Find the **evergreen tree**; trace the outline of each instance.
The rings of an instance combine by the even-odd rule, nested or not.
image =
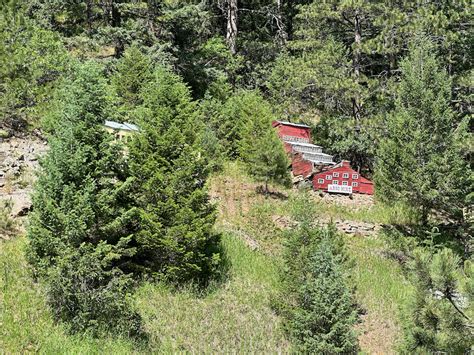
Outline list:
[[[126,112],[141,104],[140,92],[142,88],[152,80],[152,74],[153,70],[150,58],[141,52],[137,46],[132,46],[125,51],[123,56],[118,62],[116,66],[116,71],[112,77],[111,80],[116,92],[119,97],[119,101],[122,106],[122,109]]]
[[[474,336],[472,332],[474,312],[472,303],[474,272],[473,263],[466,261],[463,269],[460,258],[455,255],[451,249],[445,248],[432,252],[420,248],[414,252],[414,259],[410,265],[411,274],[415,288],[414,298],[410,305],[408,318],[405,327],[405,336],[403,346],[403,350],[410,353],[436,353],[441,352],[457,354],[463,354],[472,351],[472,344],[474,344]]]
[[[217,249],[219,238],[212,228],[216,217],[214,206],[210,204],[205,185],[209,172],[209,157],[202,147],[203,122],[196,102],[192,101],[189,90],[183,83],[178,76],[163,68],[158,68],[154,74],[154,80],[142,91],[143,105],[137,112],[136,120],[140,127],[140,132],[131,143],[129,157],[131,173],[135,179],[134,188],[134,197],[138,207],[140,229],[136,235],[138,256],[135,261],[142,271],[162,279],[177,281],[196,279],[203,281],[214,271],[219,261],[219,253]]]
[[[15,129],[24,129],[27,125],[37,124],[38,119],[48,108],[48,104],[57,81],[58,77],[66,71],[68,59],[67,54],[57,35],[52,32],[38,28],[25,14],[21,1],[3,0],[0,3],[0,60],[1,64],[0,69],[0,125]]]
[[[401,200],[413,207],[419,209],[422,215],[422,222],[426,224],[429,213],[434,210],[443,213],[449,217],[460,218],[462,208],[468,192],[472,186],[472,175],[466,173],[468,169],[461,150],[465,127],[457,118],[450,106],[451,92],[451,81],[446,72],[438,66],[434,48],[426,38],[420,37],[412,44],[409,55],[401,64],[402,75],[395,103],[395,110],[388,116],[385,129],[385,136],[381,143],[378,152],[376,181],[379,197],[386,201]]]
[[[111,330],[123,333],[135,333],[139,331],[140,324],[138,315],[132,310],[128,297],[133,281],[129,273],[131,258],[136,252],[132,244],[132,232],[134,228],[134,210],[127,205],[130,182],[124,176],[121,151],[111,142],[111,137],[103,128],[103,122],[107,117],[106,84],[99,67],[90,63],[78,65],[71,77],[64,81],[59,90],[54,105],[55,109],[49,121],[52,133],[49,138],[50,148],[46,156],[41,162],[41,168],[33,197],[34,212],[30,216],[28,232],[29,246],[29,259],[39,277],[46,281],[50,304],[54,315],[59,319],[68,322],[74,331],[88,330],[97,334]]]
[[[372,168],[373,145],[368,143],[373,140],[373,122],[377,111],[374,105],[378,102],[379,82],[371,78],[374,73],[378,74],[377,68],[372,64],[374,60],[373,56],[363,51],[364,45],[373,35],[373,6],[372,2],[334,0],[330,1],[311,1],[296,7],[298,12],[294,18],[295,29],[292,40],[288,42],[289,52],[278,59],[268,81],[269,87],[275,103],[282,104],[284,113],[289,116],[306,116],[315,123],[319,123],[315,131],[319,143],[325,146],[337,158],[350,160],[357,169]]]
[[[344,271],[345,259],[342,242],[337,236],[336,230],[332,227],[325,229],[316,229],[311,226],[308,214],[303,211],[301,224],[294,230],[289,232],[284,254],[285,267],[282,271],[282,288],[279,298],[279,309],[285,319],[285,328],[294,340],[297,352],[310,353],[357,353],[357,339],[352,328],[357,319],[357,315],[351,290],[348,286],[346,272]]]
[[[247,153],[246,160],[247,166],[249,173],[257,179],[257,181],[264,182],[265,186],[265,193],[269,192],[268,187],[268,183],[276,183],[288,186],[291,184],[289,173],[289,160],[286,153],[283,148],[283,144],[275,132],[269,127],[262,131],[256,133],[260,135],[253,141],[252,145]]]
[[[283,144],[277,135],[271,124],[273,117],[270,106],[260,97],[254,93],[248,93],[246,98],[251,99],[245,101],[248,106],[244,109],[251,114],[246,117],[242,117],[237,128],[239,131],[240,139],[238,143],[239,155],[244,162],[246,162],[249,174],[253,176],[259,181],[265,183],[265,193],[268,193],[268,183],[279,183],[285,185],[290,185],[289,168],[289,160],[286,153],[283,148]]]

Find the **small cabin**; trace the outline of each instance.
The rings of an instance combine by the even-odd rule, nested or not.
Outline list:
[[[126,141],[130,140],[132,134],[139,131],[139,127],[134,124],[129,123],[125,122],[126,123],[121,123],[113,121],[106,120],[104,124],[105,130],[112,134],[113,134],[115,138],[119,141],[125,140]]]
[[[320,190],[328,192],[351,194],[356,193],[371,195],[374,195],[374,186],[373,182],[363,177],[356,171],[351,168],[349,161],[344,160],[340,163],[332,167],[327,168],[313,176],[313,186],[315,190]]]

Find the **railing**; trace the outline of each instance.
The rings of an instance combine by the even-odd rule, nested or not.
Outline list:
[[[322,147],[316,146],[308,146],[296,145],[292,145],[293,150],[297,151],[297,152],[313,154],[322,153]]]
[[[333,164],[332,156],[322,153],[304,153],[303,156],[303,158],[310,161],[314,163],[322,163]]]
[[[299,137],[283,135],[282,138],[285,142],[291,143],[292,142],[305,143],[309,143],[309,138],[305,138]]]

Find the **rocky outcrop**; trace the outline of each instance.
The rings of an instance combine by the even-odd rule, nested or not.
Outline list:
[[[324,227],[332,223],[334,224],[337,230],[343,233],[351,235],[359,235],[363,236],[374,235],[378,233],[382,228],[382,224],[376,224],[367,222],[363,222],[337,219],[333,220],[326,218],[321,218],[315,220],[313,224],[320,227]],[[276,226],[281,229],[287,229],[294,228],[299,223],[286,216],[282,216],[274,215],[272,219]]]
[[[375,224],[366,222],[362,222],[346,220],[336,220],[332,222],[336,225],[337,230],[343,233],[353,235],[360,235],[364,236],[376,234],[381,230],[382,226],[379,224]],[[317,222],[317,225],[324,226],[331,222],[327,220],[326,221],[322,220]]]
[[[0,140],[0,180],[3,180],[3,184],[5,184],[5,179],[8,177],[14,178],[19,176],[24,170],[34,170],[38,164],[38,157],[44,154],[47,149],[46,142],[36,138],[21,138],[13,137],[7,140]]]
[[[37,137],[12,137],[8,139],[0,139],[0,200],[10,200],[12,203],[11,217],[22,217],[26,215],[31,211],[32,205],[30,195],[35,176],[35,171],[39,164],[37,159],[46,152],[48,147],[45,141]]]

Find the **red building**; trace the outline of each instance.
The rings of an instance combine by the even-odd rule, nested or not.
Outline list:
[[[313,186],[315,190],[321,190],[331,192],[336,192],[349,194],[352,193],[358,193],[372,195],[374,194],[374,186],[373,182],[363,177],[356,171],[351,168],[349,161],[342,161],[342,162],[332,167],[330,167],[313,176]]]
[[[295,176],[302,176],[304,179],[309,177],[312,174],[313,170],[313,164],[312,162],[305,159],[304,158],[302,153],[300,152],[292,152],[291,155],[291,169],[294,177]]]
[[[285,142],[285,150],[290,153],[292,149],[290,144],[287,142],[311,143],[311,130],[310,126],[304,124],[300,124],[283,121],[272,121],[272,127],[277,128],[279,137]]]

